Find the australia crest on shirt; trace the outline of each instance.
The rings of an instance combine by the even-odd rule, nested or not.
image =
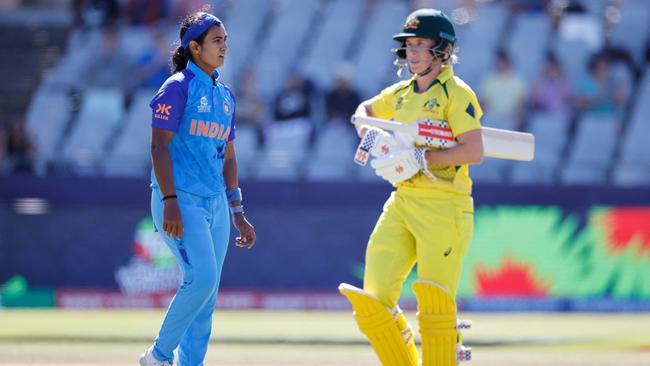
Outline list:
[[[209,112],[211,111],[211,107],[209,103],[208,99],[206,96],[202,96],[200,99],[199,104],[197,107],[197,111],[200,113],[204,113]]]

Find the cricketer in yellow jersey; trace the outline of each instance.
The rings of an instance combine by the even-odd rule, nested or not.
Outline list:
[[[387,201],[372,233],[367,248],[363,290],[343,283],[339,289],[351,302],[359,328],[366,335],[384,366],[450,366],[471,358],[471,351],[460,344],[455,297],[463,261],[473,234],[473,204],[468,165],[482,162],[483,150],[480,128],[481,109],[471,88],[455,75],[453,71],[455,32],[452,24],[444,14],[435,9],[420,9],[409,15],[401,33],[393,37],[402,46],[394,50],[398,57],[398,66],[407,68],[414,75],[410,79],[394,84],[360,105],[355,114],[395,120],[409,123],[429,121],[431,126],[431,141],[425,146],[415,146],[404,136],[392,135],[382,130],[365,126],[359,129],[362,143],[374,158],[371,164],[376,173],[397,187]],[[418,321],[422,344],[422,356],[418,354],[410,327],[397,304],[403,284],[416,262],[419,279],[414,286],[418,307]],[[455,146],[447,148],[446,144],[453,139]]]

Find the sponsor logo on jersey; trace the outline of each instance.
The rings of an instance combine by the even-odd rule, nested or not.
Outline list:
[[[170,110],[171,110],[173,106],[160,103],[157,103],[156,108],[154,112],[154,118],[155,118],[163,120],[167,120],[166,121],[170,119]]]
[[[197,108],[197,110],[199,113],[203,113],[210,112],[211,110],[208,99],[206,96],[202,96],[199,103],[200,103]]]
[[[223,111],[228,115],[230,115],[232,111],[231,110],[230,103],[229,105],[228,101],[224,101],[223,104]]]

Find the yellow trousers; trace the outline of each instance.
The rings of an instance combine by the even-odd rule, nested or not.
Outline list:
[[[385,304],[390,307],[396,306],[403,283],[417,262],[417,274],[420,279],[434,281],[445,287],[450,295],[454,298],[460,277],[463,261],[473,234],[473,199],[469,196],[434,190],[400,187],[397,191],[393,192],[385,204],[381,215],[372,233],[367,247],[364,280],[364,290],[376,296]]]

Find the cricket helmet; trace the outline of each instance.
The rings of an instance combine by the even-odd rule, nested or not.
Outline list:
[[[419,9],[411,13],[407,18],[404,24],[402,32],[393,36],[393,39],[401,43],[403,47],[394,49],[393,50],[398,57],[404,59],[406,56],[405,42],[407,38],[414,37],[419,37],[433,40],[436,42],[431,51],[434,57],[444,56],[448,46],[454,44],[456,40],[456,36],[452,21],[440,10],[424,8],[426,9]]]

